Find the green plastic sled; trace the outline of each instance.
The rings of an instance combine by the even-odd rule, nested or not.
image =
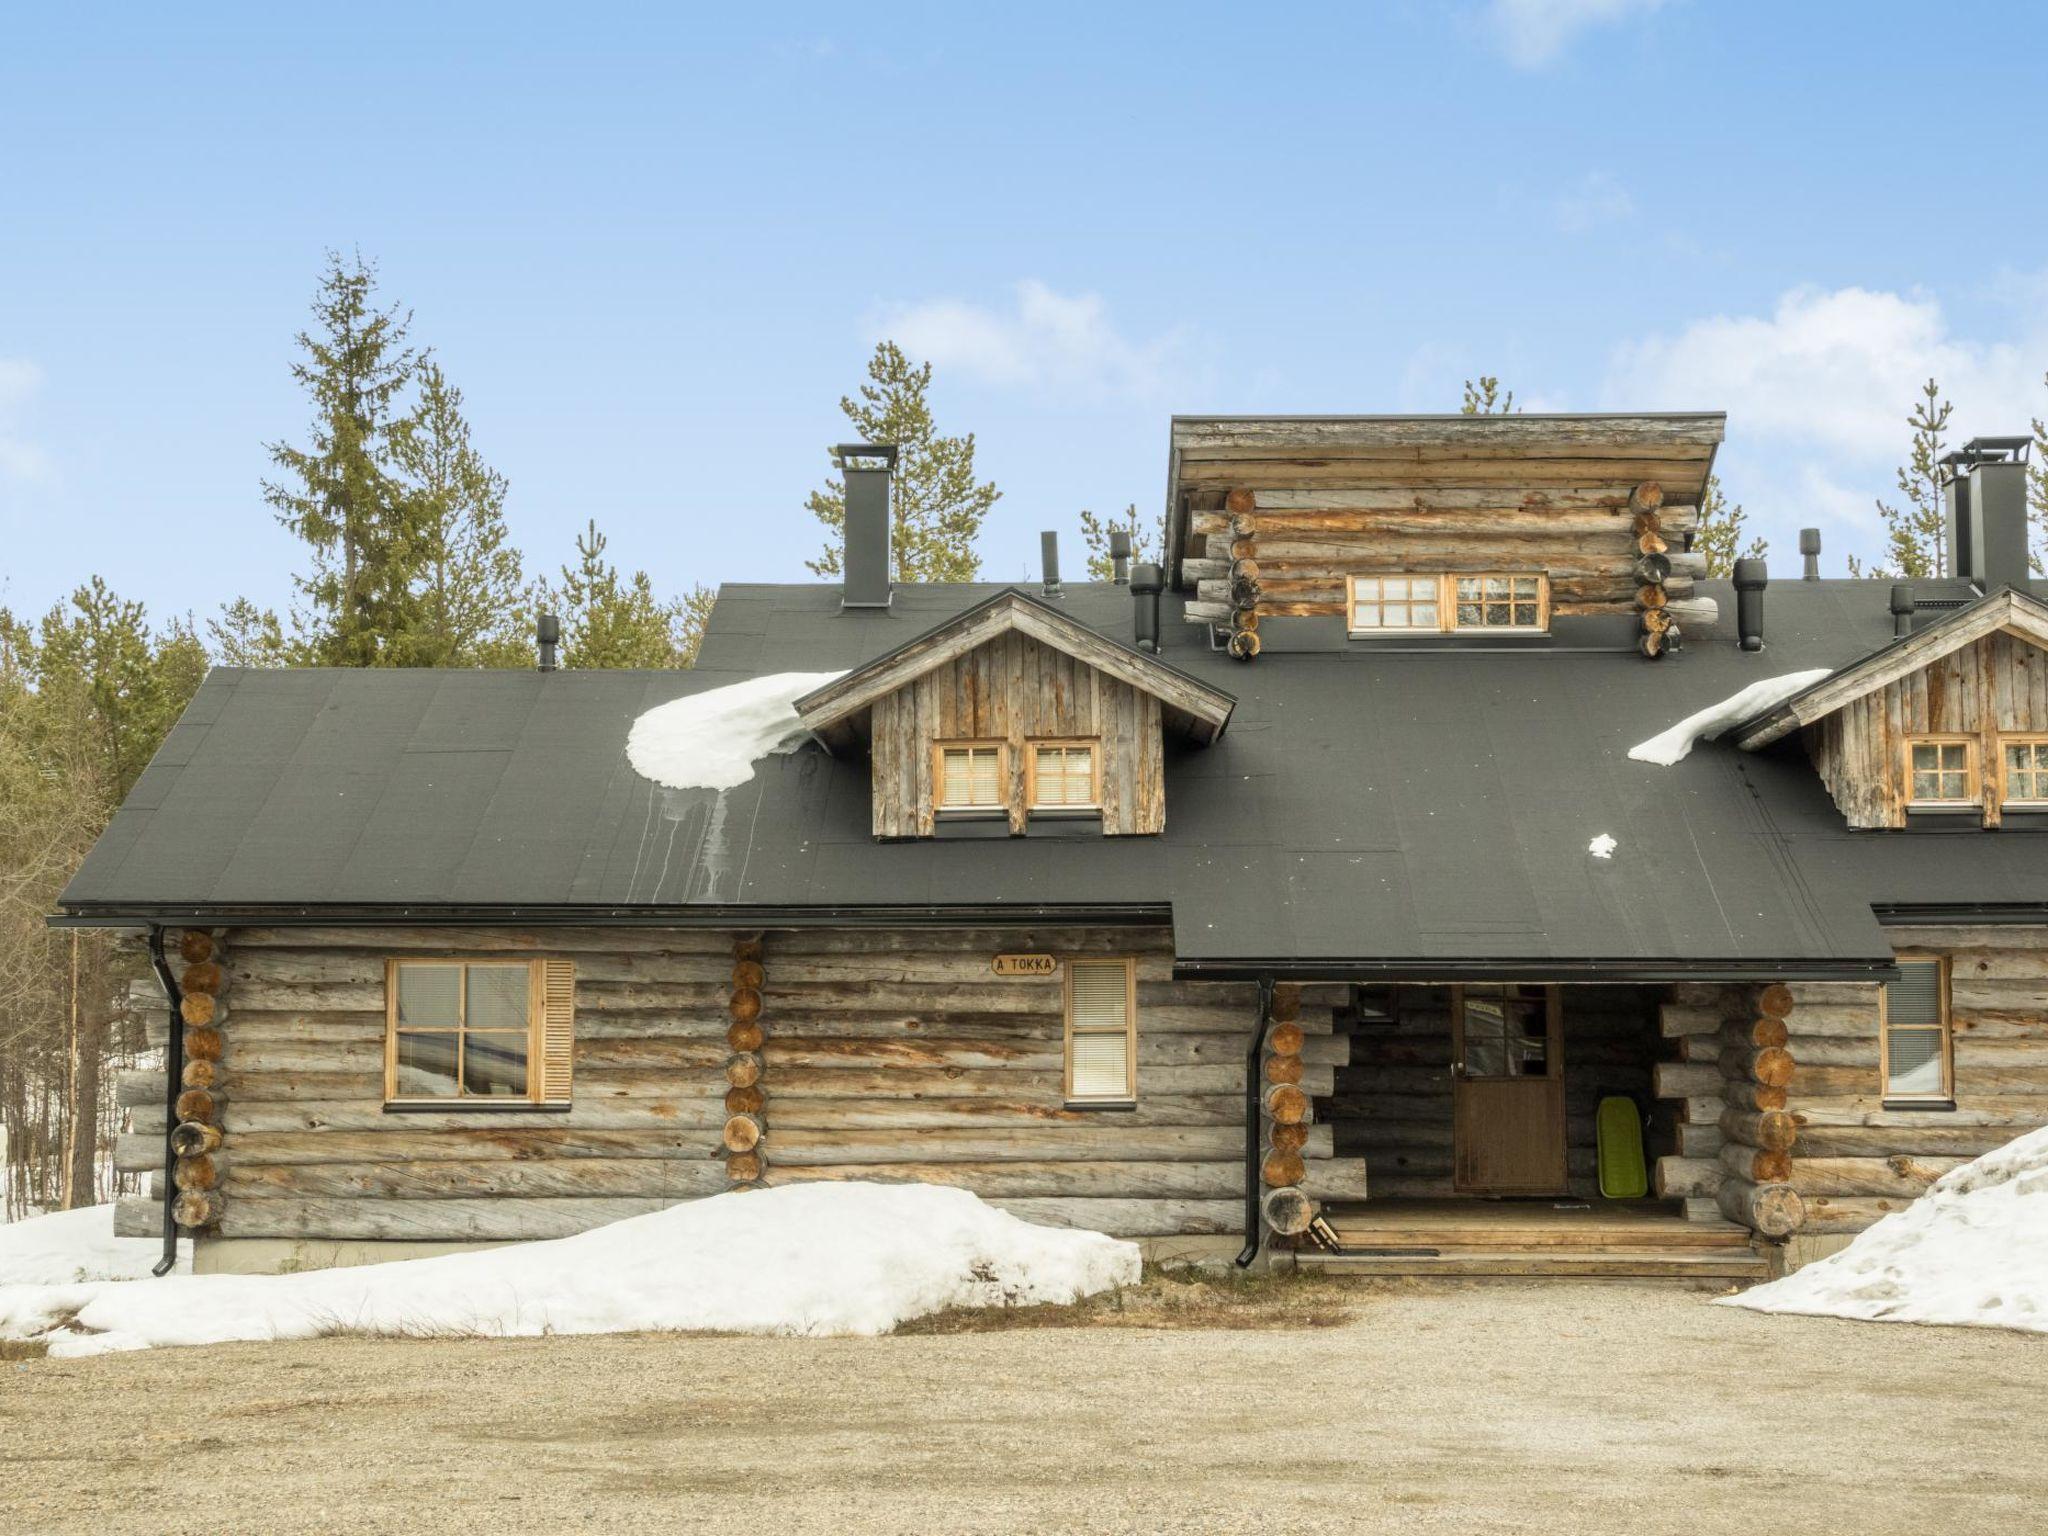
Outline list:
[[[1643,1148],[1641,1119],[1636,1102],[1625,1096],[1611,1096],[1600,1099],[1596,1119],[1600,1195],[1608,1199],[1639,1199],[1647,1196],[1649,1188]]]

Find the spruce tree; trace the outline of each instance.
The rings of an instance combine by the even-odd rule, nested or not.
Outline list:
[[[975,544],[985,518],[1001,494],[992,483],[975,479],[975,436],[945,436],[938,434],[927,398],[932,378],[931,364],[913,366],[895,342],[878,344],[857,399],[843,396],[839,405],[859,442],[897,444],[899,455],[892,487],[893,518],[892,543],[896,579],[903,582],[972,581],[981,573]],[[829,577],[843,570],[844,483],[834,474],[805,504],[831,535],[819,558],[806,563],[814,573]]]
[[[1904,505],[1889,504],[1881,498],[1875,503],[1886,528],[1886,560],[1867,569],[1852,555],[1849,561],[1851,576],[1925,578],[1942,576],[1948,569],[1947,532],[1942,493],[1940,461],[1948,449],[1943,434],[1953,412],[1952,404],[1942,399],[1938,383],[1930,377],[1906,420],[1913,433],[1908,461],[1897,470],[1896,480]]]
[[[1759,536],[1743,544],[1747,514],[1742,506],[1727,499],[1717,475],[1709,475],[1701,499],[1698,525],[1692,548],[1706,557],[1706,576],[1713,578],[1731,577],[1734,562],[1739,558],[1763,558],[1767,553],[1767,542]]]
[[[572,668],[673,668],[692,666],[716,593],[697,585],[683,598],[663,602],[655,596],[650,576],[642,569],[624,577],[604,553],[608,542],[593,519],[577,541],[578,563],[562,567],[559,587],[542,580],[534,598],[540,610],[555,612],[562,622],[562,662]]]
[[[1130,503],[1123,514],[1103,519],[1088,509],[1082,509],[1079,514],[1084,545],[1088,552],[1086,566],[1088,577],[1097,581],[1113,579],[1114,565],[1109,546],[1111,533],[1120,530],[1131,536],[1133,562],[1158,561],[1161,557],[1165,541],[1165,515],[1163,510],[1149,527],[1144,526],[1135,504]]]
[[[1515,405],[1513,391],[1501,391],[1498,377],[1481,375],[1477,381],[1465,380],[1460,414],[1469,415],[1513,414],[1520,412]]]
[[[2032,463],[2028,472],[2028,494],[2030,513],[2029,557],[2031,570],[2038,576],[2048,572],[2048,423],[2036,416],[2031,422],[2034,444]],[[2048,384],[2048,377],[2044,377],[2044,384]]]

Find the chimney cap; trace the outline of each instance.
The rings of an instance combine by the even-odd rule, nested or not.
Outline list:
[[[2034,439],[2030,436],[1989,436],[1972,438],[1960,448],[1945,454],[1938,462],[1946,481],[1986,463],[2027,463]]]
[[[1889,610],[1894,616],[1909,615],[1915,612],[1917,604],[1914,592],[1910,584],[1902,582],[1891,584],[1889,596]]]
[[[1118,528],[1110,530],[1109,539],[1109,547],[1112,557],[1129,557],[1132,545],[1130,530]]]
[[[1149,562],[1142,562],[1133,565],[1130,576],[1130,586],[1134,593],[1153,593],[1163,591],[1164,579],[1161,565]]]
[[[1815,526],[1799,530],[1799,552],[1803,555],[1818,555],[1821,551],[1821,530]]]
[[[1760,558],[1745,558],[1734,561],[1732,572],[1733,584],[1736,590],[1763,590],[1768,584],[1767,562]]]
[[[899,445],[854,443],[836,445],[832,451],[841,468],[848,467],[847,460],[854,458],[881,458],[884,462],[884,467],[893,470],[897,463],[899,452]]]

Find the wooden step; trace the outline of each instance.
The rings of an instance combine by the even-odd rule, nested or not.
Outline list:
[[[1752,1251],[1730,1252],[1637,1251],[1621,1250],[1592,1251],[1522,1250],[1490,1248],[1441,1251],[1433,1255],[1369,1253],[1302,1253],[1296,1256],[1299,1266],[1332,1273],[1386,1276],[1484,1277],[1659,1278],[1698,1280],[1754,1280],[1768,1277],[1765,1261]]]
[[[1673,1222],[1655,1227],[1649,1224],[1540,1228],[1516,1225],[1454,1225],[1376,1226],[1338,1219],[1329,1223],[1346,1245],[1382,1248],[1498,1248],[1518,1250],[1601,1251],[1617,1248],[1686,1252],[1748,1249],[1749,1231],[1733,1224],[1713,1225]]]

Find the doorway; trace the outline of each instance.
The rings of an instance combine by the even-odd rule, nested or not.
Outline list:
[[[1559,1195],[1568,1192],[1560,988],[1511,983],[1452,987],[1453,1183],[1457,1193],[1485,1195]]]

